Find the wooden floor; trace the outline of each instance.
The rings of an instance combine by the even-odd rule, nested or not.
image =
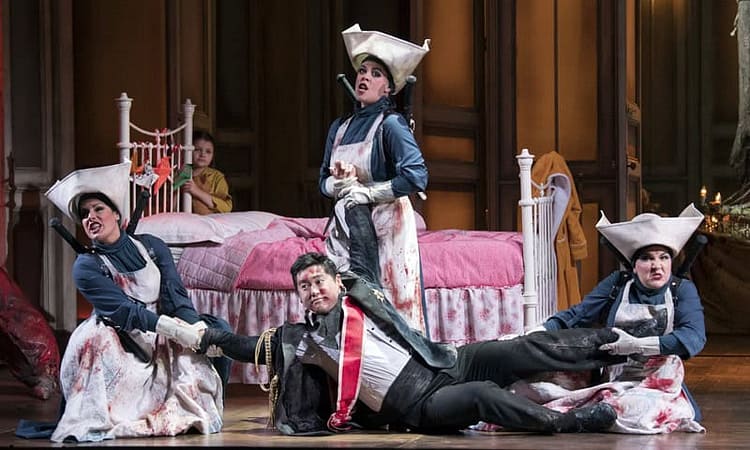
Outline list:
[[[265,428],[267,413],[267,399],[257,386],[233,384],[228,387],[223,432],[207,436],[194,434],[169,438],[121,439],[92,444],[78,444],[78,446],[200,446],[210,447],[237,446],[260,448],[400,448],[563,449],[620,449],[624,450],[715,449],[748,448],[750,442],[750,336],[733,337],[711,336],[703,353],[687,362],[687,383],[703,411],[706,433],[679,433],[651,436],[608,434],[574,434],[542,435],[509,432],[489,433],[470,432],[447,436],[429,436],[417,434],[353,433],[324,437],[286,437]],[[30,440],[15,438],[15,428],[19,419],[46,421],[55,419],[59,398],[43,401],[32,398],[25,387],[11,376],[6,366],[0,366],[0,447],[45,447],[62,446],[42,439]]]

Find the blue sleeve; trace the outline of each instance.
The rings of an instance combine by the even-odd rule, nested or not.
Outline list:
[[[564,328],[587,328],[599,326],[607,326],[606,322],[607,318],[602,316],[611,308],[612,303],[610,296],[611,289],[617,281],[620,275],[618,271],[615,271],[602,281],[578,304],[566,310],[561,311],[550,317],[543,325],[549,330]]]
[[[392,190],[397,197],[425,190],[428,182],[428,173],[422,153],[412,133],[403,117],[399,114],[388,114],[384,120],[382,139],[383,150],[387,159],[392,161],[393,167],[387,169],[389,175],[392,182]]]
[[[703,309],[698,292],[694,283],[690,280],[683,279],[677,291],[677,302],[675,306],[673,332],[660,338],[661,354],[676,354],[686,359],[699,353],[704,347],[706,339]]]
[[[660,343],[660,355],[670,355],[672,354],[677,355],[684,359],[688,359],[690,356],[687,349],[685,347],[672,333],[668,335],[660,336],[659,345]]]
[[[200,320],[199,316],[192,303],[177,271],[170,251],[166,244],[160,238],[147,234],[139,235],[140,240],[147,248],[152,250],[154,255],[154,261],[161,273],[161,282],[159,306],[161,314],[177,317],[189,323],[194,323]]]
[[[158,316],[146,308],[144,304],[131,300],[124,293],[106,273],[99,258],[93,254],[80,254],[73,264],[73,276],[76,286],[79,291],[93,307],[97,314],[109,318],[117,325],[126,331],[137,329],[144,331],[154,331]]]
[[[332,150],[336,134],[341,123],[341,119],[337,119],[330,125],[326,141],[324,155],[320,168],[319,175],[319,190],[325,197],[329,197],[325,192],[324,185],[326,180],[331,174],[329,169]]]

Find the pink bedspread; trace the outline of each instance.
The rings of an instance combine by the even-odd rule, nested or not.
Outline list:
[[[422,261],[425,288],[440,287],[451,288],[469,286],[485,286],[506,287],[520,284],[523,280],[522,234],[515,232],[497,232],[453,230],[421,231],[419,237],[420,256]]]
[[[223,245],[188,247],[184,250],[178,264],[178,271],[188,288],[210,289],[227,292],[238,289],[265,290],[292,290],[293,286],[289,270],[296,257],[307,251],[326,252],[323,232],[327,219],[281,218],[275,220],[264,230],[242,232],[226,239]],[[494,286],[507,287],[522,284],[523,276],[522,239],[521,233],[454,230],[420,231],[419,240],[425,288],[445,288]]]

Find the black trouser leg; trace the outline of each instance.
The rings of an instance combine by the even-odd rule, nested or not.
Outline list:
[[[372,221],[371,208],[367,205],[357,205],[346,210],[346,221],[349,228],[350,246],[349,250],[350,260],[350,270],[361,277],[380,287],[380,270],[377,235]]]
[[[599,346],[617,339],[617,335],[609,329],[567,329],[550,332],[537,332],[510,340],[481,342],[467,345],[459,348],[459,358],[455,367],[446,371],[457,381],[475,381],[490,380],[503,387],[523,378],[542,372],[555,371],[580,371],[594,369],[624,361],[624,357],[611,355],[605,351],[598,350]]]
[[[490,381],[475,381],[445,386],[439,389],[425,400],[422,409],[421,427],[426,431],[434,430],[443,432],[447,429],[459,430],[481,421],[503,426],[508,429],[551,433],[578,430],[576,419],[570,415],[555,411],[535,403],[522,396],[518,396]]]
[[[255,336],[245,336],[239,335],[226,331],[213,328],[207,328],[201,341],[200,349],[203,353],[211,345],[215,345],[222,349],[225,356],[235,361],[248,362],[254,362],[255,356],[255,350],[259,337]],[[265,353],[262,353],[259,362],[265,363]]]

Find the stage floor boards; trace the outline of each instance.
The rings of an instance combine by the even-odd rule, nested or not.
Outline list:
[[[750,440],[750,415],[747,410],[750,403],[750,336],[710,336],[707,347],[702,354],[688,361],[686,365],[688,386],[703,410],[706,433],[678,433],[650,436],[607,434],[570,434],[542,435],[509,432],[491,433],[475,432],[444,436],[430,436],[417,434],[372,432],[352,433],[323,437],[286,437],[265,428],[267,413],[267,396],[256,385],[232,384],[228,386],[223,431],[212,435],[189,434],[170,438],[121,439],[96,443],[76,444],[80,446],[178,446],[281,448],[390,448],[556,449],[608,449],[667,450],[748,448]],[[56,417],[59,398],[41,401],[30,396],[26,387],[10,375],[7,366],[0,365],[0,447],[47,447],[62,446],[43,439],[28,440],[15,438],[15,428],[19,419],[42,421],[52,420]]]

